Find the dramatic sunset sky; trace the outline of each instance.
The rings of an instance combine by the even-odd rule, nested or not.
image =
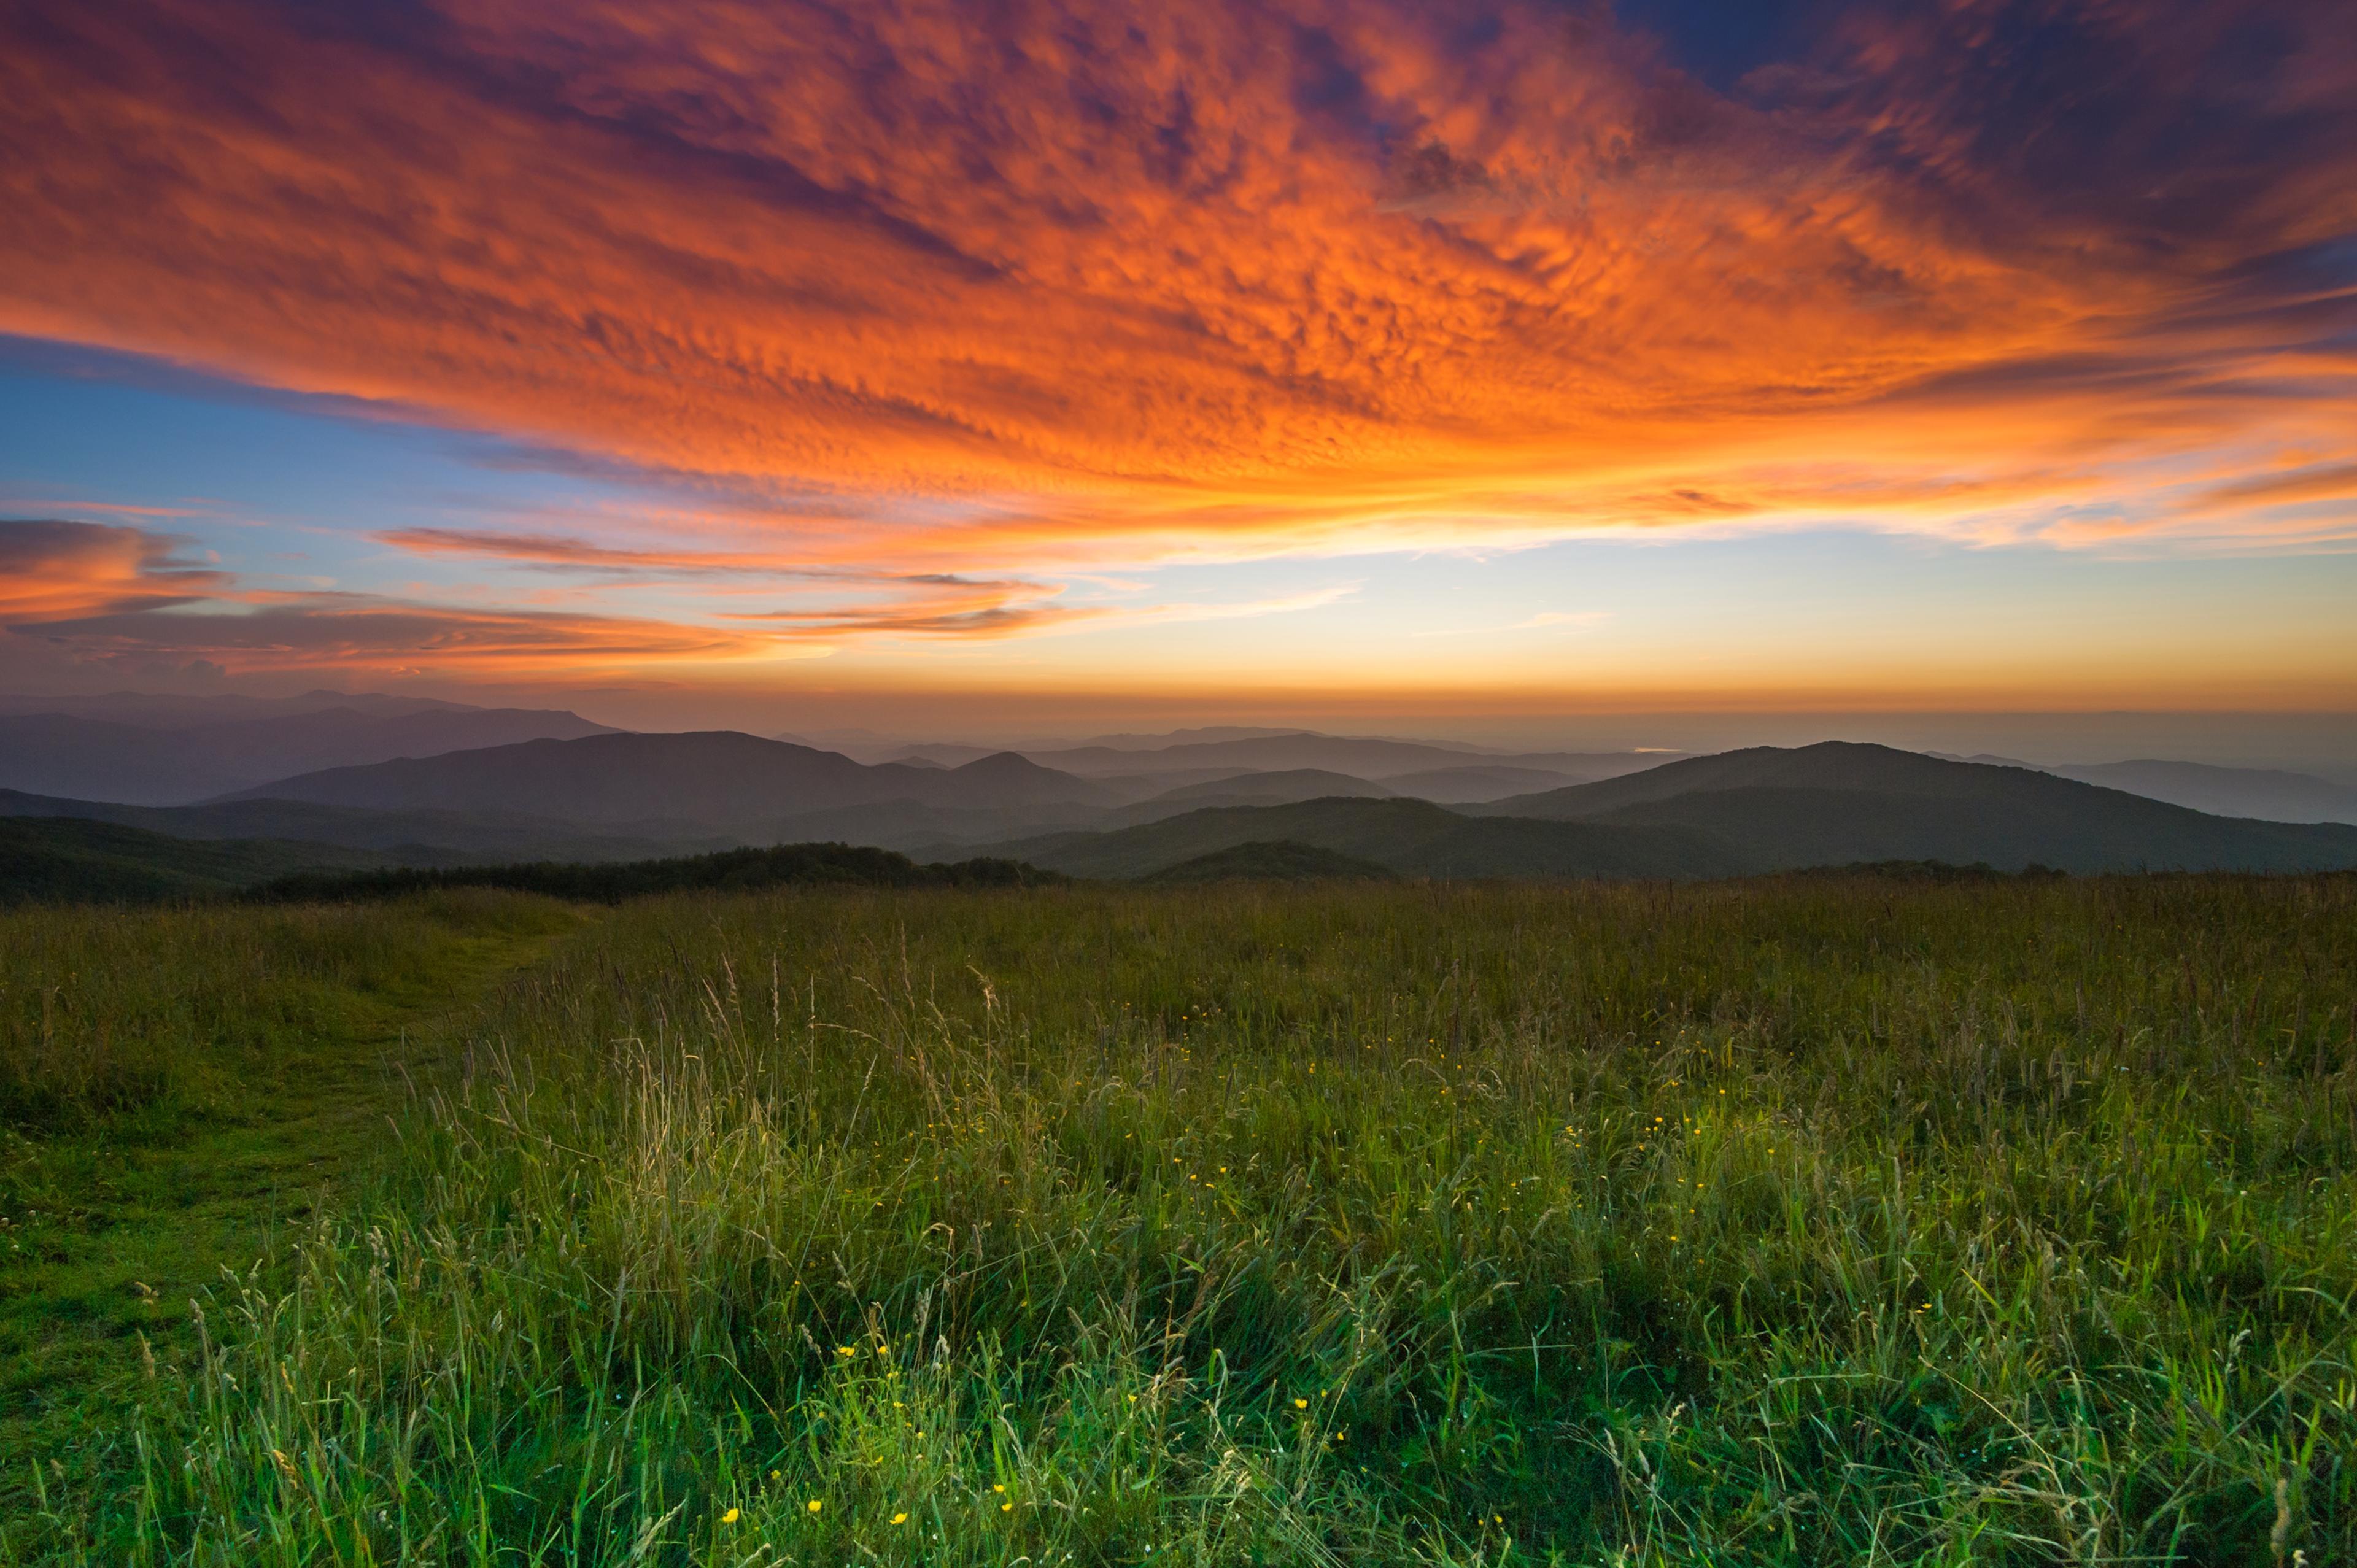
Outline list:
[[[629,723],[858,724],[935,730],[1120,714],[1200,720],[1764,709],[2349,711],[2357,707],[2357,38],[2349,0],[1925,0],[1766,4],[1332,0],[0,0],[0,690],[289,690],[323,684],[556,702]]]

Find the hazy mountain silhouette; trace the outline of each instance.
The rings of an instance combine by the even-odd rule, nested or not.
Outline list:
[[[144,804],[178,804],[205,800],[289,774],[549,737],[572,738],[614,732],[569,712],[373,703],[283,706],[196,702],[194,716],[127,693],[84,703],[102,713],[37,711],[0,714],[0,788],[57,796]]]
[[[1147,804],[1193,802],[1280,804],[1334,796],[1387,798],[1397,792],[1378,783],[1326,769],[1300,768],[1251,773],[1181,786],[1153,798]]]
[[[174,803],[209,798],[267,776],[224,767],[200,751],[191,756],[167,733],[115,722],[48,713],[0,716],[0,788],[42,794],[146,804]]]
[[[2357,790],[2309,775],[2283,770],[2229,768],[2179,761],[2140,759],[2113,763],[2068,765],[2043,769],[2061,777],[2133,793],[2212,814],[2282,822],[2357,823]]]
[[[1337,736],[1302,731],[1179,743],[1155,747],[1098,745],[1058,749],[1026,747],[1024,754],[1045,766],[1085,777],[1141,773],[1162,768],[1231,766],[1263,771],[1321,768],[1374,781],[1387,781],[1394,775],[1473,765],[1533,768],[1582,780],[1599,779],[1654,765],[1662,757],[1649,753],[1494,753],[1469,746],[1380,737]],[[947,761],[945,755],[927,747],[927,754]]]
[[[612,824],[679,824],[737,832],[813,811],[902,800],[962,809],[1103,805],[1112,798],[1104,787],[1041,767],[1014,753],[1000,753],[952,768],[861,764],[837,754],[727,730],[673,734],[607,734],[576,740],[546,740],[310,773],[238,791],[231,799],[270,799],[382,810],[502,811],[573,822]]]
[[[2226,818],[2024,767],[1948,760],[1878,746],[1835,743],[1676,759],[1616,777],[1450,809],[1364,778],[1316,768],[1238,771],[1226,763],[1084,779],[1008,751],[955,765],[863,764],[839,754],[733,732],[646,735],[608,731],[308,771],[189,806],[156,807],[0,791],[0,814],[98,821],[185,839],[287,841],[369,853],[388,863],[426,866],[519,859],[614,862],[779,843],[833,841],[955,858],[983,851],[1084,876],[1136,877],[1249,844],[1288,843],[1412,875],[1702,877],[1873,862],[1936,862],[2017,869],[2034,864],[2074,871],[2191,869],[2294,870],[2357,865],[2357,827]],[[1223,748],[1333,738],[1282,734],[1114,753],[1131,766]],[[307,717],[323,735],[347,720],[316,710],[187,726],[195,732]],[[431,709],[389,719],[500,723],[500,711]],[[1438,771],[1509,779],[1523,764],[1480,759]]]
[[[1550,789],[1593,780],[1596,775],[1577,776],[1556,769],[1481,763],[1477,763],[1386,776],[1383,781],[1394,792],[1446,804],[1488,802],[1512,796]],[[1635,757],[1639,768],[1657,765],[1661,757]]]

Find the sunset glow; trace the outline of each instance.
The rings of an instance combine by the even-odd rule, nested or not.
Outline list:
[[[1572,4],[1187,3],[366,5],[129,0],[0,9],[0,655],[10,681],[121,684],[144,671],[755,693],[886,693],[903,703],[1082,693],[1251,710],[1658,705],[2357,706],[2357,28],[2330,3],[1801,5],[1721,27],[1702,6]]]

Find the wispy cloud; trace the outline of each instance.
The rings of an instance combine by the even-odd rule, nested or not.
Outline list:
[[[2357,462],[2297,469],[2290,472],[2246,478],[2206,490],[2188,504],[2186,510],[2202,514],[2238,514],[2259,509],[2319,502],[2342,501],[2352,505],[2352,523],[2357,525]]]
[[[1042,599],[1018,603],[992,602],[958,607],[867,607],[726,614],[724,619],[769,623],[802,636],[874,634],[932,638],[993,638],[1064,630],[1253,618],[1318,609],[1343,600],[1357,591],[1357,584],[1343,584],[1286,596],[1228,602],[1178,602],[1142,605],[1063,604]]]

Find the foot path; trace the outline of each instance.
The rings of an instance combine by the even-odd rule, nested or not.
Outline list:
[[[52,1506],[127,1456],[127,1415],[150,1387],[147,1357],[165,1369],[193,1359],[197,1348],[188,1302],[226,1283],[224,1270],[267,1283],[282,1262],[285,1236],[386,1158],[392,1117],[408,1092],[406,1082],[447,1064],[466,1020],[502,980],[543,959],[569,931],[548,934],[496,933],[469,939],[458,961],[392,998],[379,998],[347,1029],[307,1045],[298,1069],[255,1092],[232,1119],[211,1121],[186,1137],[144,1142],[114,1133],[41,1140],[0,1129],[0,1190],[15,1212],[0,1215],[0,1562],[11,1561],[8,1520]]]

